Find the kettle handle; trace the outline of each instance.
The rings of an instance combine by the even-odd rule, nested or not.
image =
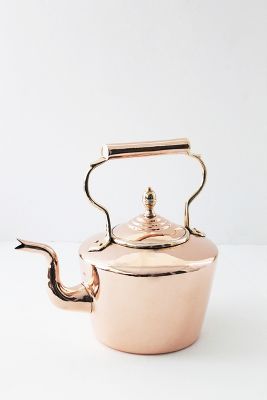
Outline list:
[[[107,220],[105,240],[90,251],[101,250],[107,246],[112,242],[112,228],[109,213],[107,209],[92,198],[89,188],[89,181],[91,173],[96,167],[111,159],[148,156],[172,154],[184,154],[195,159],[200,163],[202,170],[202,180],[200,185],[198,188],[185,203],[184,220],[184,224],[190,233],[199,236],[205,236],[205,234],[196,229],[190,227],[189,211],[189,207],[192,201],[196,198],[203,188],[206,182],[207,170],[205,165],[200,155],[191,153],[190,143],[187,138],[182,138],[173,140],[159,141],[139,142],[115,144],[108,144],[103,146],[101,152],[102,156],[96,161],[92,163],[86,177],[84,186],[87,197],[93,205],[105,213],[106,219]]]
[[[117,157],[123,158],[158,155],[165,154],[173,154],[177,153],[182,154],[189,154],[190,150],[190,144],[188,139],[184,138],[180,139],[161,141],[139,142],[132,143],[118,144],[107,144],[102,147],[102,156],[106,159],[119,158]]]

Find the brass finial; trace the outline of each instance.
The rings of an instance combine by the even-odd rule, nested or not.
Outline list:
[[[156,195],[154,191],[153,191],[151,187],[148,187],[144,193],[143,196],[143,203],[145,207],[145,211],[144,216],[150,218],[155,217],[155,214],[153,209],[156,203]]]

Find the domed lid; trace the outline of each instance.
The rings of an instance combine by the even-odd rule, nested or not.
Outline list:
[[[158,215],[154,211],[154,207],[156,203],[156,194],[149,186],[143,196],[143,201],[145,208],[145,210],[143,214],[137,216],[126,223],[115,226],[112,230],[112,238],[115,243],[128,247],[139,248],[159,248],[175,246],[185,242],[189,239],[189,231],[184,227],[171,222],[168,220]]]
[[[86,266],[93,265],[99,269],[126,275],[143,276],[161,276],[195,272],[213,264],[217,257],[218,251],[217,247],[207,238],[190,234],[189,239],[181,245],[167,247],[154,249],[144,248],[141,249],[119,245],[113,242],[99,251],[94,246],[103,243],[104,238],[102,234],[97,234],[82,243],[79,253],[83,268],[84,280],[90,280],[91,274],[91,269]]]

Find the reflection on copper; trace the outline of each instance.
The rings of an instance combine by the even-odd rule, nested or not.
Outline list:
[[[71,287],[67,287],[62,284],[60,278],[58,258],[54,250],[49,246],[44,244],[26,241],[21,239],[17,240],[21,243],[15,248],[18,249],[42,252],[49,259],[48,278],[48,287],[50,292],[50,296],[53,302],[60,307],[74,310],[87,311],[91,311],[92,307],[91,303],[94,301],[94,297],[98,290],[99,284],[98,274],[96,268],[93,268],[92,273],[92,280],[89,285],[84,283]]]

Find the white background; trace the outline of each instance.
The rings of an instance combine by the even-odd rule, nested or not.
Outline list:
[[[266,244],[267,233],[266,212],[267,188],[266,182],[267,168],[266,156],[267,134],[267,1],[80,1],[9,1],[1,1],[0,20],[0,36],[1,52],[0,75],[1,82],[0,119],[1,144],[0,171],[1,191],[0,240],[12,240],[17,236],[38,240],[80,241],[93,233],[104,229],[104,220],[96,210],[88,204],[83,192],[83,179],[90,162],[99,157],[101,145],[105,143],[190,137],[193,151],[202,154],[207,163],[209,175],[206,189],[192,207],[193,225],[204,231],[218,243]],[[181,223],[186,180],[195,187],[193,172],[198,177],[196,168],[172,156],[145,160],[113,161],[96,173],[94,183],[96,197],[111,208],[113,223],[123,222],[142,210],[141,197],[146,185],[152,185],[157,192],[159,213]]]
[[[189,1],[117,1],[1,0],[0,5],[0,180],[1,187],[0,228],[1,283],[0,372],[0,397],[5,400],[22,398],[57,399],[89,398],[144,399],[266,399],[267,341],[267,251],[266,178],[267,112],[267,4],[265,0]],[[76,284],[79,280],[77,249],[80,241],[105,227],[105,220],[88,202],[83,192],[83,180],[90,162],[99,157],[101,145],[105,143],[170,139],[179,137],[190,137],[193,152],[202,154],[208,168],[207,187],[192,206],[192,224],[207,233],[220,247],[219,264],[210,304],[200,340],[192,347],[170,355],[148,357],[123,354],[106,348],[95,341],[90,326],[90,318],[83,314],[69,314],[52,307],[45,296],[46,264],[42,257],[13,251],[15,236],[31,240],[52,242],[63,262],[62,275],[65,284]],[[183,202],[198,184],[200,173],[194,162],[178,156],[112,161],[96,171],[93,181],[95,197],[110,209],[113,224],[125,221],[142,210],[141,196],[146,186],[151,185],[157,193],[159,213],[176,222],[182,222]]]

